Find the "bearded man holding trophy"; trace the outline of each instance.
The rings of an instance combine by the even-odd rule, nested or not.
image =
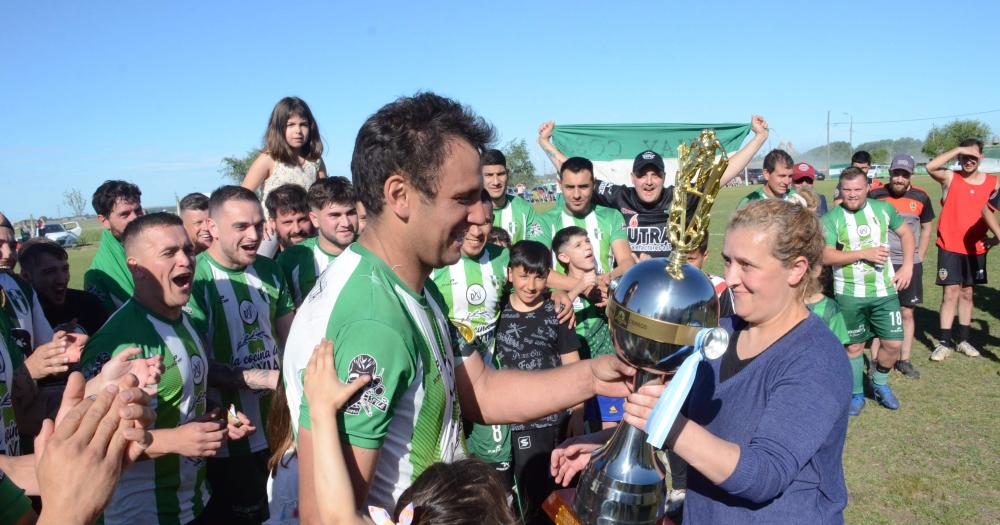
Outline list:
[[[726,280],[734,294],[736,316],[720,319],[713,289],[706,275],[682,261],[708,233],[709,214],[728,160],[713,132],[707,129],[689,146],[680,146],[677,180],[669,230],[675,251],[670,259],[651,259],[635,265],[612,285],[608,316],[616,351],[620,359],[638,368],[636,391],[627,397],[625,421],[608,441],[606,432],[569,440],[552,453],[552,474],[565,487],[579,471],[578,489],[557,491],[546,501],[546,510],[556,524],[653,524],[663,519],[664,471],[655,450],[670,449],[690,465],[683,519],[685,525],[704,523],[842,523],[847,497],[841,458],[846,432],[851,386],[851,369],[841,343],[803,303],[805,284],[817,276],[823,248],[823,229],[813,213],[797,204],[772,199],[753,202],[735,212],[727,226],[723,250]],[[699,196],[695,209],[687,211],[688,194]]]

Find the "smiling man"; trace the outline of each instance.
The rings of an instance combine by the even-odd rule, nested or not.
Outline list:
[[[196,192],[187,195],[179,201],[178,208],[186,232],[193,245],[196,255],[206,250],[212,244],[212,237],[208,223],[208,197],[201,193]]]
[[[46,318],[54,330],[79,331],[92,335],[100,328],[107,319],[109,314],[97,297],[85,291],[69,288],[70,274],[70,267],[66,250],[55,242],[42,238],[36,238],[29,241],[22,246],[19,257],[21,277],[34,288]]]
[[[804,205],[804,201],[797,194],[792,185],[794,170],[794,162],[792,158],[785,150],[775,149],[768,152],[763,161],[763,171],[765,179],[765,184],[747,195],[740,200],[737,207],[741,207],[750,201],[771,198],[778,198],[798,203]]]
[[[268,194],[265,203],[268,213],[268,221],[272,224],[278,240],[278,248],[283,251],[311,237],[315,234],[312,222],[310,220],[307,192],[303,187],[297,184],[285,184],[274,189]]]
[[[141,202],[141,192],[136,185],[120,180],[110,180],[103,183],[95,192],[92,199],[92,204],[98,219],[104,228],[98,249],[90,266],[84,276],[84,289],[101,299],[107,311],[112,312],[129,299],[132,295],[134,287],[131,274],[125,262],[125,251],[121,241],[124,230],[130,222],[144,214]]]
[[[340,415],[345,458],[358,502],[390,508],[413,480],[436,461],[451,461],[462,454],[461,418],[488,424],[528,421],[571,407],[598,393],[619,397],[627,393],[623,379],[633,372],[611,356],[550,370],[530,372],[492,369],[473,348],[452,346],[445,309],[430,292],[432,270],[458,262],[470,227],[491,221],[481,203],[483,184],[479,155],[494,138],[492,128],[465,106],[431,93],[423,93],[387,104],[364,122],[357,136],[351,167],[354,185],[368,214],[368,225],[360,239],[341,254],[321,277],[298,311],[283,361],[283,375],[299,456],[300,515],[303,523],[318,523],[313,467],[314,455],[308,402],[303,393],[302,374],[315,346],[324,338],[334,341],[334,360],[342,381],[368,374],[372,379]]]
[[[43,312],[38,296],[32,286],[14,273],[14,268],[18,261],[18,253],[16,249],[15,233],[12,225],[4,215],[0,213],[0,287],[5,293],[5,299],[0,306],[0,315],[6,315],[11,322],[11,335],[14,344],[24,357],[30,355],[35,347],[43,343],[51,341],[53,337],[53,331]]]
[[[509,175],[504,154],[500,150],[490,149],[484,152],[481,158],[484,188],[488,192],[493,204],[493,226],[504,229],[511,238],[512,244],[525,239],[528,226],[535,220],[535,213],[533,205],[521,197],[508,195],[508,187]]]
[[[356,194],[350,182],[345,177],[327,177],[319,180],[310,187],[307,195],[310,209],[309,218],[319,234],[315,237],[309,238],[281,252],[277,259],[279,265],[291,290],[296,307],[301,304],[312,288],[318,277],[357,237],[359,226],[359,216],[356,204]]]

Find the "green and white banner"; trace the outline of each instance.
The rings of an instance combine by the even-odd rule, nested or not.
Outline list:
[[[657,124],[624,124],[606,125],[600,124],[556,125],[552,138],[553,144],[568,157],[578,156],[587,158],[594,163],[597,178],[614,183],[631,185],[630,174],[635,156],[647,150],[655,151],[663,157],[665,166],[665,185],[673,184],[677,167],[677,147],[683,143],[689,143],[698,136],[703,129],[714,129],[721,144],[729,154],[738,150],[751,129],[750,124],[724,123],[713,124],[685,123],[661,123]]]

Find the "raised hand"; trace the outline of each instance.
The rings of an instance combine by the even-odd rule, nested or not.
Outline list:
[[[555,121],[545,121],[539,126],[538,131],[538,138],[539,142],[547,142],[550,140],[554,130],[555,125]]]
[[[754,134],[758,135],[762,134],[766,135],[769,131],[767,121],[761,116],[757,115],[753,115],[751,121],[751,128]]]
[[[157,385],[163,371],[162,356],[155,356],[147,358],[138,357],[142,350],[133,346],[123,350],[110,359],[102,368],[100,374],[88,384],[88,394],[108,384],[116,384],[128,374],[134,375],[138,381],[138,386],[151,395],[157,395]]]

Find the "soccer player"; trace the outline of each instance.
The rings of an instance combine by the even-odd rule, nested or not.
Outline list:
[[[208,197],[202,193],[196,192],[187,195],[181,199],[178,205],[179,214],[183,220],[185,229],[193,245],[196,255],[207,249],[212,244],[212,236],[208,224]]]
[[[851,167],[859,169],[864,173],[869,184],[869,190],[876,189],[883,185],[880,180],[869,175],[872,165],[872,161],[870,153],[864,150],[858,150],[852,155],[851,162]],[[834,206],[841,205],[842,199],[840,193],[839,187],[835,189],[834,198]]]
[[[619,210],[626,220],[629,243],[635,256],[668,257],[672,249],[667,234],[668,212],[673,200],[673,186],[665,186],[664,161],[658,153],[647,149],[635,157],[630,175],[632,186],[619,185],[599,180],[594,196],[594,203]],[[720,185],[724,186],[740,174],[767,139],[768,135],[767,122],[762,116],[754,115],[751,119],[751,126],[754,136],[745,146],[729,157],[729,164],[720,181]],[[558,171],[567,158],[550,142],[555,125],[553,121],[540,124],[538,142]]]
[[[636,259],[633,255],[627,236],[624,217],[618,210],[593,204],[594,183],[593,166],[590,160],[580,157],[571,157],[562,163],[559,177],[565,203],[536,218],[528,230],[529,239],[538,241],[550,247],[556,232],[568,226],[578,226],[585,230],[595,251],[596,270],[602,291],[606,294],[608,284],[612,278],[622,274],[635,263]],[[549,284],[554,288],[569,291],[580,285],[580,281],[557,272],[549,272]]]
[[[267,220],[277,236],[279,250],[285,250],[292,246],[301,242],[315,234],[312,223],[310,222],[308,201],[306,189],[297,184],[285,184],[276,188],[269,193],[264,204],[268,212]]]
[[[310,188],[307,194],[310,220],[319,235],[307,239],[281,252],[277,258],[278,264],[282,269],[286,282],[290,287],[295,306],[300,305],[326,267],[356,239],[359,225],[356,204],[356,195],[350,181],[343,177],[327,177],[316,181]]]
[[[493,203],[493,226],[503,228],[511,237],[513,244],[526,238],[527,229],[535,220],[534,206],[519,196],[512,196],[507,193],[509,173],[506,164],[506,158],[500,150],[490,149],[484,152],[481,159],[484,188],[488,192]]]
[[[208,464],[208,478],[212,488],[213,500],[206,512],[208,522],[229,523],[260,523],[268,518],[266,486],[268,475],[267,462],[269,455],[264,426],[279,377],[279,357],[293,319],[293,304],[277,263],[257,254],[264,225],[263,211],[256,195],[248,189],[235,185],[220,187],[212,193],[209,203],[210,225],[214,241],[211,246],[198,257],[188,309],[194,326],[210,345],[210,396],[221,401],[221,405],[245,413],[253,424],[264,431],[252,434],[248,440],[225,445]],[[280,186],[269,197],[281,191]]]
[[[970,357],[980,356],[980,352],[968,340],[973,308],[973,292],[976,284],[987,284],[986,257],[987,249],[983,242],[988,228],[981,214],[1000,186],[997,176],[978,171],[983,145],[979,139],[965,139],[959,146],[936,157],[927,163],[927,172],[941,185],[944,197],[937,229],[938,264],[936,284],[943,287],[942,301],[940,311],[940,339],[930,357],[931,361],[943,361],[956,350]],[[954,172],[945,166],[957,157],[960,170]],[[952,328],[956,310],[958,315],[957,347]]]
[[[765,156],[763,162],[763,171],[765,179],[765,184],[747,195],[740,200],[737,207],[741,207],[750,201],[771,198],[778,198],[802,204],[801,198],[797,196],[795,189],[791,185],[795,171],[793,158],[785,151],[780,149],[773,149]]]
[[[84,289],[100,298],[107,311],[113,312],[132,296],[133,286],[132,276],[125,262],[125,255],[121,240],[125,228],[131,221],[144,214],[141,203],[141,192],[136,185],[121,180],[110,180],[103,183],[95,192],[92,199],[92,204],[98,219],[104,228],[98,249],[89,269],[84,276]]]
[[[847,350],[854,376],[850,415],[858,416],[865,405],[863,390],[863,353],[865,342],[877,336],[881,344],[871,377],[873,395],[879,403],[892,410],[899,408],[899,403],[888,384],[888,376],[900,355],[903,331],[897,290],[905,289],[910,285],[915,247],[914,236],[902,218],[889,203],[868,199],[868,182],[862,170],[851,167],[842,172],[839,183],[840,193],[844,200],[822,218],[825,234],[823,264],[833,266],[835,299],[843,314],[850,342]],[[900,238],[903,264],[895,272],[889,259],[888,232],[892,229]]]
[[[105,525],[189,523],[201,514],[209,499],[203,457],[214,455],[227,439],[240,439],[251,427],[245,417],[241,417],[241,429],[225,422],[218,410],[209,413],[206,406],[206,388],[209,374],[207,356],[200,337],[187,314],[181,311],[191,295],[194,264],[193,249],[179,217],[166,213],[155,213],[132,220],[120,235],[127,263],[135,283],[134,296],[123,304],[89,341],[84,349],[82,364],[84,374],[91,378],[111,358],[136,346],[146,357],[161,356],[164,370],[157,387],[154,408],[156,416],[152,442],[146,453],[151,460],[137,462],[125,470],[103,518]]]
[[[898,291],[903,328],[903,337],[900,357],[895,366],[904,376],[916,379],[920,376],[919,371],[911,364],[911,355],[915,329],[914,320],[914,310],[916,305],[922,304],[922,264],[929,246],[935,215],[931,201],[926,191],[910,183],[915,163],[911,156],[903,154],[893,157],[889,170],[890,174],[889,184],[872,190],[870,194],[871,198],[884,201],[893,206],[906,223],[915,237],[916,250],[913,256],[913,275],[909,287]],[[889,231],[890,258],[894,268],[898,271],[903,261],[901,239],[894,231]],[[873,354],[877,354],[877,343],[873,341]]]
[[[435,285],[428,290],[439,303],[447,306],[447,317],[456,328],[459,335],[454,344],[470,346],[480,353],[483,361],[488,366],[498,368],[498,358],[494,352],[496,327],[500,314],[500,304],[506,279],[507,264],[510,256],[508,249],[487,243],[493,227],[493,196],[484,188],[480,200],[486,222],[479,224],[471,224],[463,239],[460,259],[455,264],[433,270],[431,276]],[[507,424],[486,425],[470,422],[467,429],[466,444],[468,452],[494,467],[508,490],[513,488],[514,472],[511,468],[510,430]]]
[[[12,225],[6,217],[0,214],[0,288],[5,292],[6,300],[0,307],[0,315],[6,315],[11,322],[13,343],[24,358],[30,355],[35,347],[53,339],[53,331],[45,315],[36,293],[26,281],[14,274],[14,269],[18,261],[18,254],[16,247],[15,233]]]
[[[35,291],[45,316],[54,330],[74,331],[92,335],[102,326],[109,316],[103,305],[97,297],[85,291],[69,288],[70,274],[70,267],[66,250],[56,243],[44,238],[36,238],[29,241],[22,246],[19,257],[20,275]]]
[[[466,233],[472,225],[490,221],[480,203],[483,182],[479,154],[493,138],[492,128],[463,105],[431,93],[423,93],[387,104],[366,120],[357,136],[352,164],[353,184],[365,206],[369,221],[365,232],[324,273],[298,311],[283,361],[283,376],[300,458],[300,516],[305,523],[316,518],[316,497],[313,479],[313,448],[307,400],[303,398],[302,374],[314,347],[324,337],[334,342],[334,361],[343,381],[367,375],[372,379],[342,413],[342,440],[358,502],[389,508],[419,474],[436,461],[450,461],[461,453],[461,417],[487,424],[529,421],[571,407],[597,394],[622,397],[628,391],[621,379],[634,373],[616,358],[606,357],[541,372],[493,371],[476,351],[457,353],[450,341],[444,307],[427,292],[431,270],[458,262]]]

